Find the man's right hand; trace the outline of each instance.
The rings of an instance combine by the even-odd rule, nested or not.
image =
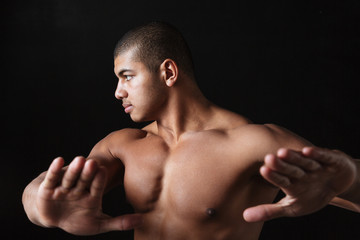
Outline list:
[[[106,180],[106,172],[104,168],[99,166],[94,160],[87,160],[83,157],[76,157],[68,167],[63,167],[65,161],[61,158],[56,158],[50,166],[43,180],[30,183],[24,193],[24,205],[29,217],[33,222],[45,227],[58,227],[72,234],[79,235],[93,235],[110,231],[127,230],[140,226],[142,222],[142,218],[140,214],[131,214],[115,217],[108,216],[102,212],[102,199],[104,192]]]

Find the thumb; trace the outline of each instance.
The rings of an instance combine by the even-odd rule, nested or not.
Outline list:
[[[243,216],[246,222],[254,222],[267,221],[276,218],[282,217],[288,215],[286,214],[286,210],[280,203],[277,203],[273,204],[267,204],[259,205],[254,207],[248,208],[243,212]]]
[[[113,231],[120,231],[131,230],[135,228],[140,227],[143,223],[143,218],[141,214],[126,214],[128,215],[117,216],[119,217],[110,218],[106,219],[102,224],[102,228],[104,232]]]

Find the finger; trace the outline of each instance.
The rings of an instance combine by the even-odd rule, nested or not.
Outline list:
[[[126,214],[128,215],[124,215],[112,218],[106,219],[101,225],[102,232],[115,231],[119,231],[130,230],[139,227],[143,224],[143,218],[141,214]]]
[[[76,186],[74,190],[78,192],[82,192],[86,189],[90,188],[91,183],[93,180],[95,176],[97,169],[98,169],[97,166],[96,162],[92,160],[87,160],[85,163],[84,167],[78,180],[76,184]]]
[[[287,162],[297,166],[305,170],[306,171],[315,171],[321,168],[321,164],[315,160],[307,157],[305,157],[300,153],[288,149],[282,148],[278,150],[277,155],[280,158]]]
[[[81,173],[85,163],[85,158],[83,157],[76,157],[70,164],[64,175],[62,180],[62,184],[61,184],[63,188],[68,189],[74,186]]]
[[[59,157],[55,159],[54,159],[49,168],[47,172],[44,180],[42,184],[44,188],[49,189],[53,189],[58,186],[59,183],[61,179],[62,173],[62,168],[64,164],[64,159],[60,157]]]
[[[267,221],[276,218],[282,217],[288,215],[286,209],[281,206],[281,205],[277,203],[275,204],[266,204],[260,205],[246,209],[243,213],[243,216],[246,222],[256,222]]]
[[[105,189],[106,177],[106,173],[105,168],[101,167],[100,166],[90,186],[90,192],[91,196],[96,197],[102,197]]]
[[[291,184],[291,182],[289,178],[278,173],[270,168],[266,166],[262,166],[260,169],[260,173],[264,178],[265,179],[272,184],[280,188],[286,188],[290,186]]]
[[[301,168],[297,166],[286,162],[272,154],[268,154],[267,156],[266,154],[264,161],[266,166],[270,168],[280,174],[287,176],[287,177],[299,179],[305,175],[305,172]]]
[[[326,149],[324,149],[316,147],[306,147],[302,149],[302,151],[303,155],[309,158],[311,158],[324,164],[334,164],[339,162],[339,159],[344,159],[342,158],[347,157],[346,155],[340,152],[337,152]]]

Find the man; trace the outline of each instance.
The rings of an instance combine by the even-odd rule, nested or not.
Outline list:
[[[63,158],[56,158],[47,170],[28,185],[23,194],[23,204],[29,219],[36,224],[46,227],[58,227],[75,235],[91,235],[109,231],[134,229],[134,239],[258,239],[264,221],[281,216],[299,216],[316,211],[330,203],[359,212],[360,194],[356,190],[359,186],[359,163],[343,153],[314,147],[307,141],[286,130],[272,124],[262,125],[253,124],[244,117],[220,108],[207,100],[196,85],[190,51],[180,33],[168,24],[156,22],[136,28],[125,35],[116,46],[114,54],[115,73],[119,80],[115,95],[123,104],[125,110],[135,122],[153,121],[142,129],[125,129],[111,133],[95,145],[87,158],[77,157],[65,168]],[[101,211],[102,197],[104,192],[119,184],[123,184],[127,199],[134,209],[135,213],[112,218]],[[287,195],[277,203],[271,204],[280,189]]]

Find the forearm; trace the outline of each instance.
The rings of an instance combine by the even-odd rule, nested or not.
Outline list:
[[[356,173],[355,179],[352,185],[344,192],[338,195],[338,197],[333,199],[330,204],[337,206],[345,208],[353,211],[360,212],[360,190],[359,192],[360,186],[360,160],[358,159],[354,159],[354,162],[356,166]]]
[[[360,205],[360,190],[359,192],[360,186],[360,160],[358,159],[354,159],[354,162],[356,166],[356,175],[355,180],[348,190],[347,190],[343,193],[338,196],[347,200]]]
[[[24,190],[22,197],[22,201],[24,209],[30,221],[35,224],[43,227],[47,227],[45,225],[41,224],[39,215],[37,210],[36,201],[38,190],[40,185],[44,179],[46,174],[46,172],[44,172],[41,174],[31,182],[28,184]]]

